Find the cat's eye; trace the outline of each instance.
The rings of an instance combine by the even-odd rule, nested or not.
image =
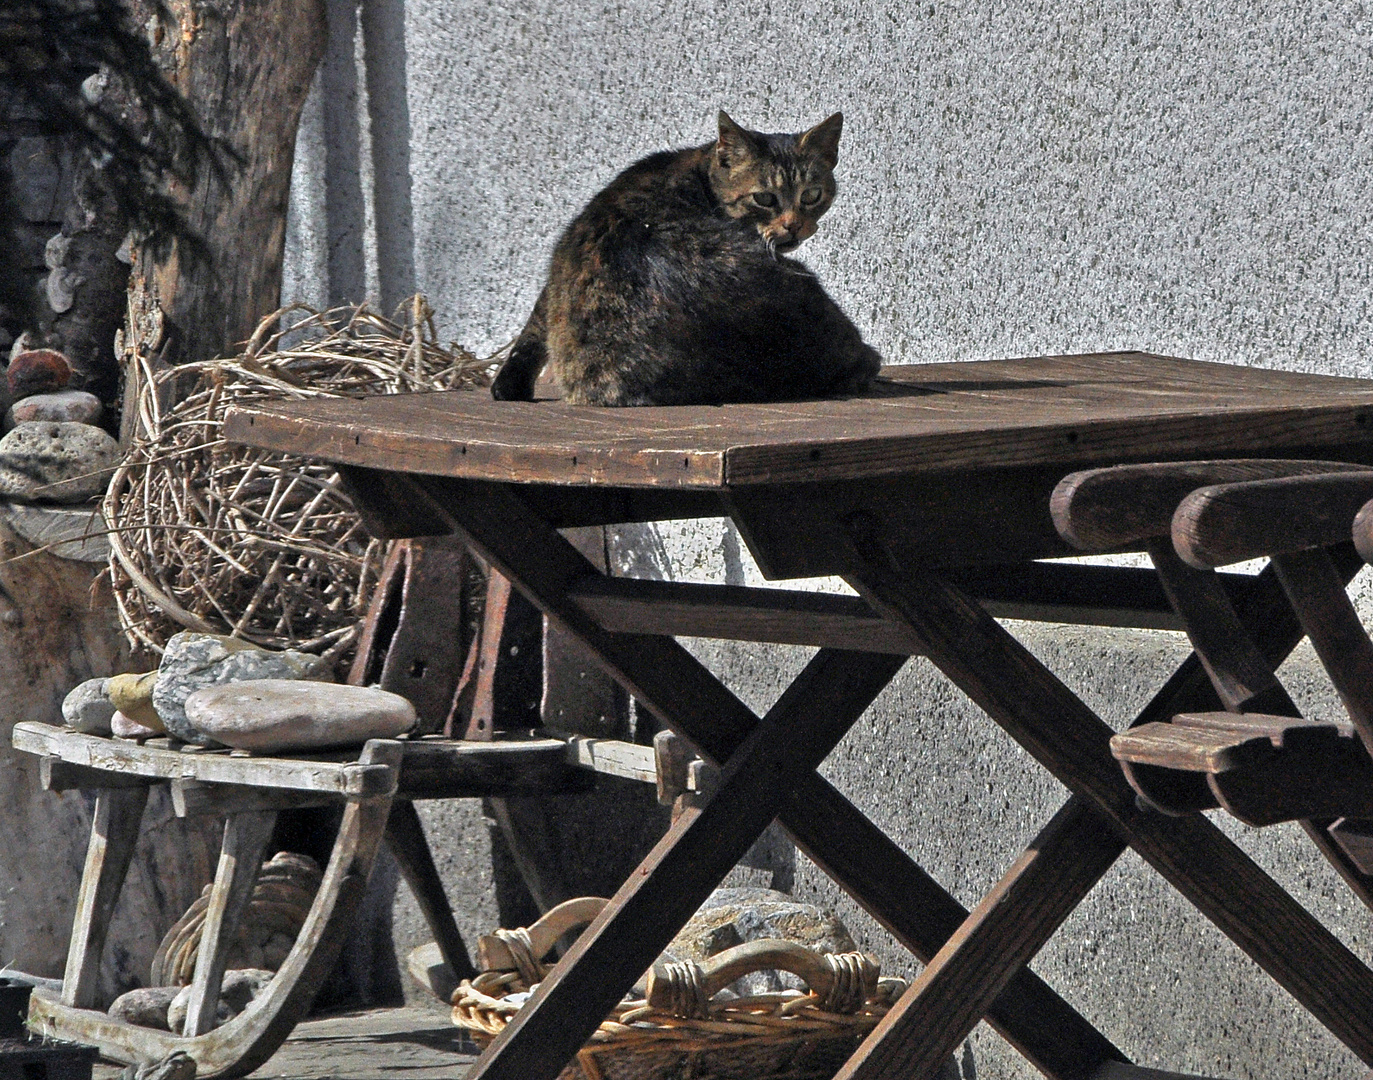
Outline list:
[[[778,197],[773,193],[765,191],[753,193],[752,198],[757,205],[768,208],[775,208],[778,204]]]
[[[823,195],[822,189],[818,187],[813,187],[804,190],[801,195],[801,203],[804,205],[812,205],[820,201]]]

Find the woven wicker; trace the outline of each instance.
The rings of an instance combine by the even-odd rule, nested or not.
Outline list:
[[[852,1012],[828,1011],[817,993],[792,991],[731,998],[719,993],[693,1016],[650,1006],[642,999],[621,1001],[559,1077],[565,1080],[829,1080],[907,988],[905,979],[877,979],[876,990]],[[490,972],[463,982],[453,996],[453,1020],[483,1046],[502,1032],[519,1010],[528,986],[518,971]]]

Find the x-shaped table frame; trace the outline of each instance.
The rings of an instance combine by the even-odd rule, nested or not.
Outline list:
[[[605,631],[569,597],[570,588],[599,571],[521,498],[515,485],[349,468],[345,470],[370,519],[394,535],[446,529],[456,533],[582,643],[646,707],[723,770],[719,787],[708,804],[685,811],[475,1066],[471,1080],[551,1080],[771,821],[778,818],[801,849],[927,966],[839,1075],[840,1080],[931,1077],[978,1022],[984,1018],[1042,1072],[1056,1080],[1084,1080],[1125,1055],[1025,966],[1129,845],[1362,1059],[1373,1065],[1373,973],[1210,822],[1199,815],[1169,817],[1140,807],[1108,750],[1111,729],[971,598],[936,574],[901,564],[856,520],[845,578],[879,614],[907,631],[916,647],[1073,793],[1066,803],[971,913],[963,908],[815,770],[905,661],[900,656],[822,648],[764,717],[757,717],[671,636]],[[1270,571],[1239,615],[1250,639],[1272,666],[1300,641],[1301,630]],[[1176,671],[1135,722],[1165,719],[1182,710],[1214,707],[1217,698],[1195,653]]]

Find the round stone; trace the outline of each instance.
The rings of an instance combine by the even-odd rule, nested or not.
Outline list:
[[[263,990],[272,980],[274,972],[263,969],[232,969],[225,972],[222,981],[220,995],[216,1010],[216,1026],[221,1025],[241,1013]],[[169,1029],[180,1034],[184,1026],[192,987],[188,985],[179,989],[167,1008],[167,1020]]]
[[[71,378],[72,368],[66,357],[60,352],[50,349],[34,349],[18,353],[11,361],[6,372],[7,385],[11,399],[15,401],[31,395],[56,391],[65,387]]]
[[[124,715],[127,720],[160,734],[165,734],[166,730],[152,702],[152,697],[158,672],[138,673],[116,675],[107,680],[106,692],[114,708]]]
[[[180,991],[181,987],[152,987],[132,990],[116,998],[109,1008],[108,1013],[112,1018],[135,1025],[169,1031],[168,1016],[169,1006]]]
[[[36,394],[23,398],[11,407],[6,417],[7,427],[11,428],[20,422],[63,422],[93,424],[99,422],[103,409],[100,400],[94,395],[82,390],[63,390],[55,392]]]
[[[111,718],[111,725],[112,733],[115,737],[140,741],[165,734],[165,729],[148,727],[125,716],[122,712],[116,711]]]
[[[293,650],[271,651],[232,637],[183,631],[169,640],[160,663],[152,702],[169,732],[187,742],[210,746],[212,741],[187,721],[185,703],[191,694],[205,687],[248,680],[328,678],[331,674],[327,664],[318,657]]]
[[[51,422],[23,422],[0,439],[0,495],[27,501],[82,502],[103,493],[120,455],[118,443],[104,429],[81,423]]]
[[[258,752],[274,752],[359,744],[371,738],[392,738],[411,729],[416,721],[415,709],[406,698],[376,688],[270,679],[205,688],[194,693],[185,701],[186,718],[196,730],[227,746]]]
[[[108,679],[98,678],[85,681],[70,691],[63,702],[62,711],[64,722],[68,728],[81,733],[107,736],[112,733],[111,720],[117,708],[108,696]]]

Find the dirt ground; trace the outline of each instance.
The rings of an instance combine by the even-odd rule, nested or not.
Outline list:
[[[436,1001],[397,1008],[362,1011],[309,1020],[298,1025],[288,1040],[266,1064],[250,1075],[254,1078],[287,1080],[454,1080],[463,1076],[476,1059],[476,1047],[451,1024],[448,1008]],[[119,1080],[121,1066],[100,1064],[94,1069],[93,1080]]]

